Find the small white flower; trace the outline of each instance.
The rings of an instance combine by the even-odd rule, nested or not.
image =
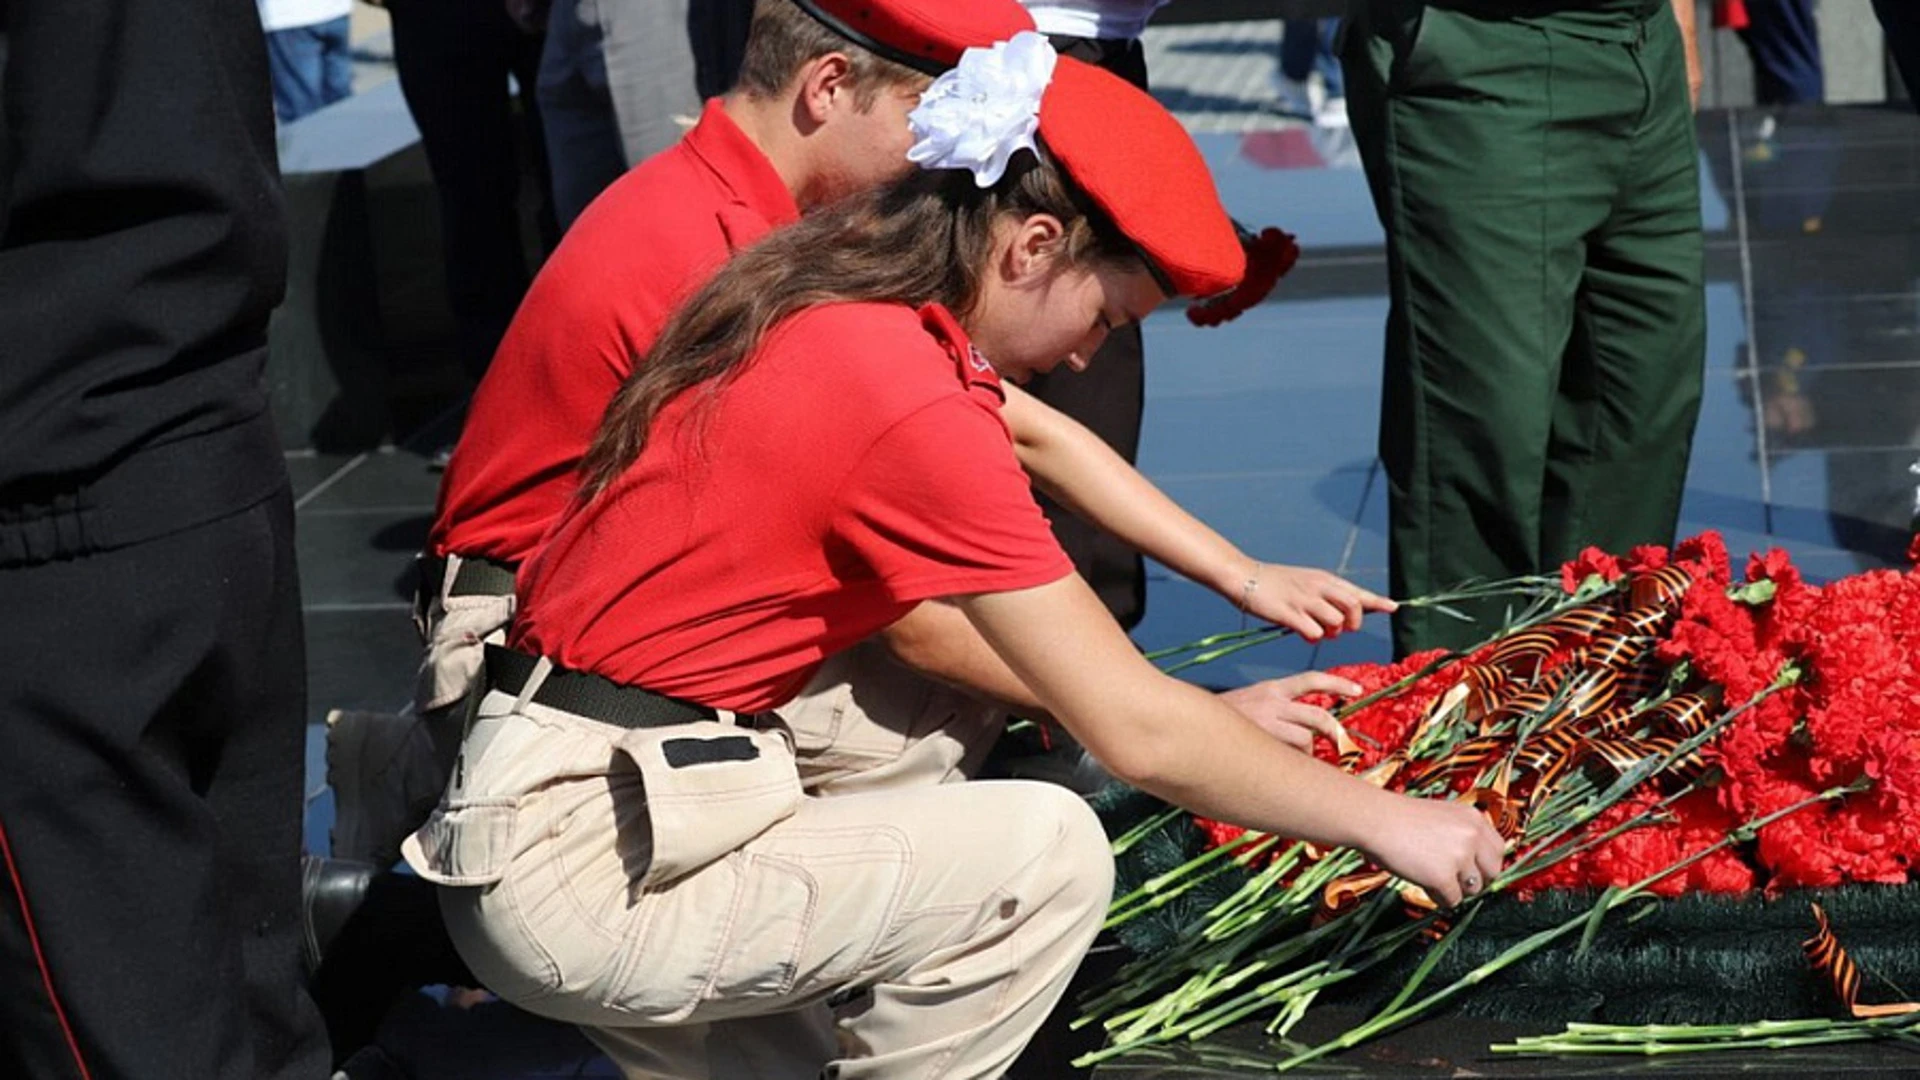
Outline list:
[[[907,157],[927,169],[969,168],[980,188],[990,187],[1002,177],[1014,152],[1034,148],[1041,98],[1052,77],[1058,54],[1043,35],[1026,30],[988,48],[968,48],[955,68],[936,79],[908,118],[916,140]]]

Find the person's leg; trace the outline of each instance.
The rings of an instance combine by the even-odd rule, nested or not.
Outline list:
[[[630,167],[677,143],[685,129],[679,120],[696,118],[701,106],[697,90],[694,55],[688,20],[689,0],[598,0],[607,86],[618,125],[626,166]]]
[[[1316,23],[1314,19],[1291,19],[1283,22],[1279,51],[1279,64],[1282,76],[1296,82],[1304,82],[1314,70],[1315,51],[1318,45]]]
[[[1911,104],[1920,110],[1920,7],[1907,0],[1873,0],[1873,7],[1883,28],[1888,50],[1893,57],[1907,90]]]
[[[526,288],[529,279],[518,208],[519,172],[509,92],[510,55],[523,35],[498,4],[451,0],[390,0],[395,59],[400,85],[419,130],[439,197],[449,302],[460,333],[463,364],[475,379],[483,373]]]
[[[1824,100],[1824,75],[1814,0],[1746,0],[1749,26],[1740,33],[1753,58],[1756,98],[1761,105],[1818,103]]]
[[[327,1057],[318,1017],[302,986],[299,945],[299,848],[302,811],[304,666],[290,499],[284,492],[248,511],[148,543],[48,564],[0,570],[0,652],[0,863],[0,1075],[42,1078],[154,1076],[244,1080],[324,1077]]]
[[[322,105],[331,104],[351,96],[353,72],[350,39],[350,17],[344,16],[313,27],[321,45],[320,64],[320,96]]]
[[[1583,97],[1579,87],[1552,84],[1561,71],[1560,48],[1582,48],[1532,27],[1430,6],[1418,25],[1390,21],[1401,5],[1363,2],[1353,9],[1346,63],[1349,110],[1387,239],[1391,292],[1379,452],[1388,478],[1391,590],[1402,598],[1432,593],[1472,578],[1495,579],[1539,570],[1542,495],[1552,408],[1584,258],[1583,236],[1604,217],[1611,182],[1574,153],[1587,150],[1580,125],[1591,119],[1565,99]],[[1501,604],[1472,607],[1477,623],[1463,623],[1424,609],[1403,609],[1393,621],[1397,652],[1471,644],[1497,631]]]
[[[1328,99],[1345,98],[1345,82],[1337,49],[1337,45],[1340,29],[1340,18],[1323,18],[1318,21],[1316,37],[1317,47],[1314,54],[1314,66],[1322,75]]]
[[[1672,543],[1701,395],[1704,358],[1703,252],[1694,121],[1686,89],[1684,52],[1671,19],[1651,19],[1645,44],[1633,49],[1644,83],[1645,116],[1628,140],[1621,195],[1611,217],[1590,239],[1590,257],[1580,291],[1579,324],[1555,413],[1541,541],[1543,567],[1570,559],[1589,544],[1620,552],[1640,543]]]
[[[280,122],[289,123],[311,113],[326,103],[323,99],[323,72],[322,45],[313,28],[303,26],[268,32],[265,36],[275,113]]]
[[[609,1032],[604,1044],[636,1069],[682,1077],[725,1076],[707,1055],[739,1049],[666,1031],[656,1041],[650,1028],[740,1021],[835,1003],[842,1057],[828,1065],[818,1040],[800,1039],[760,1075],[812,1077],[825,1065],[844,1080],[914,1075],[999,1077],[1058,1000],[1104,917],[1112,889],[1111,855],[1098,821],[1078,796],[1044,784],[980,782],[805,800],[796,813],[716,862],[635,896],[632,875],[645,864],[646,828],[618,798],[594,800],[543,831],[539,849],[515,861],[503,882],[485,889],[443,889],[443,909],[460,952],[483,978],[503,958],[543,969],[500,978],[531,993],[523,1008]],[[697,1060],[662,1067],[662,1057],[692,1052]]]
[[[555,0],[549,14],[547,34],[537,77],[537,91],[558,227],[564,231],[594,198],[625,171],[626,163],[608,89],[598,18],[600,0]]]

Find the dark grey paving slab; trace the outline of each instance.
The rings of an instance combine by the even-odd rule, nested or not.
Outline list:
[[[296,451],[286,454],[285,461],[295,499],[300,501],[321,484],[330,481],[345,467],[354,461],[354,455],[323,454],[310,451]]]
[[[309,715],[311,724],[320,724],[329,708],[346,708],[394,712],[410,701],[420,648],[418,635],[406,611],[310,611],[306,613]]]
[[[1769,449],[1842,450],[1920,447],[1920,366],[1817,367],[1809,365],[1765,372],[1760,379],[1761,407],[1768,426]]]
[[[430,523],[430,509],[419,506],[394,509],[302,511],[296,526],[305,606],[310,610],[408,604],[413,594],[413,559],[424,543]]]
[[[1913,531],[1920,478],[1913,470],[1920,457],[1920,448],[1889,451],[1800,451],[1776,457],[1772,463],[1772,532],[1784,541],[1810,551],[1826,549],[1853,552],[1878,565],[1901,565]]]
[[[365,455],[352,469],[346,471],[302,507],[305,512],[322,513],[345,511],[386,510],[418,513],[431,511],[435,505],[441,474],[429,468],[429,456],[421,453],[389,447]]]

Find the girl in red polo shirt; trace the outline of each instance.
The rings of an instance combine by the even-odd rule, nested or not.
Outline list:
[[[736,258],[674,319],[614,402],[587,460],[583,496],[522,573],[512,650],[497,650],[445,804],[406,845],[409,862],[445,889],[442,906],[461,954],[490,989],[537,1013],[579,1023],[634,1076],[806,1076],[1000,1076],[1058,999],[1106,912],[1113,874],[1105,837],[1085,803],[1059,787],[1021,782],[960,783],[816,799],[802,796],[788,734],[764,711],[793,697],[826,657],[873,634],[925,599],[950,598],[1053,715],[1119,778],[1208,816],[1324,844],[1350,844],[1450,904],[1500,869],[1500,838],[1467,806],[1386,794],[1290,748],[1205,691],[1162,675],[1142,659],[1053,542],[999,418],[1000,382],[1089,357],[1111,327],[1139,319],[1173,292],[1204,294],[1232,286],[1242,271],[1240,248],[1191,140],[1148,96],[1025,35],[969,57],[935,85],[914,117],[923,171],[885,192],[815,215]]]

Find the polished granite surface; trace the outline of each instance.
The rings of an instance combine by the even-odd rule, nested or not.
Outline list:
[[[1683,530],[1722,529],[1735,552],[1781,545],[1816,579],[1897,563],[1911,533],[1920,435],[1920,119],[1905,111],[1851,107],[1779,113],[1769,137],[1755,112],[1707,112],[1699,120],[1709,252],[1707,387],[1684,506]],[[1374,588],[1385,588],[1384,487],[1374,456],[1385,296],[1380,234],[1348,141],[1297,126],[1275,131],[1200,136],[1231,210],[1250,225],[1276,224],[1298,233],[1306,256],[1269,302],[1222,329],[1196,330],[1174,308],[1157,313],[1146,325],[1149,388],[1142,468],[1178,499],[1260,559],[1331,567]],[[351,457],[290,457],[298,491],[311,679],[309,844],[323,851],[332,807],[322,785],[320,719],[331,707],[396,708],[407,700],[416,646],[407,613],[410,556],[424,538],[437,484],[424,456],[452,436],[452,414],[397,448]],[[426,998],[410,1003],[387,1038],[421,1077],[505,1078],[612,1074],[572,1034],[483,1007],[478,1014],[439,1008]],[[1321,1070],[1354,1075],[1530,1075],[1675,1071],[1671,1066],[1487,1061],[1484,1049],[1493,1030],[1473,1021],[1447,1021],[1395,1037]],[[1155,567],[1140,644],[1173,645],[1239,625],[1230,603]],[[1293,640],[1241,654],[1204,672],[1209,683],[1236,683],[1302,668],[1386,657],[1385,625],[1314,646]],[[1261,1074],[1258,1029],[1244,1029],[1181,1061],[1120,1062],[1100,1074],[1132,1077]],[[1909,1059],[1878,1054],[1735,1059],[1726,1070],[1888,1072]],[[1679,1072],[1697,1075],[1709,1067],[1691,1060]]]

